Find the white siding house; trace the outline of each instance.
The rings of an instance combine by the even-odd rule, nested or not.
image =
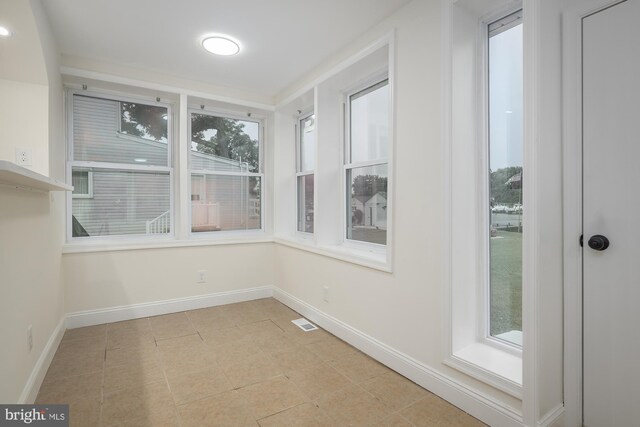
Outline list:
[[[74,96],[73,108],[74,160],[88,163],[81,167],[74,167],[72,177],[75,187],[72,202],[73,216],[89,236],[164,233],[170,232],[170,174],[163,171],[136,171],[101,168],[100,163],[146,166],[165,166],[169,165],[170,151],[165,137],[160,140],[126,134],[121,131],[121,105],[119,101],[83,96]],[[252,177],[192,174],[192,231],[209,231],[254,228],[260,228],[260,181]],[[247,170],[247,165],[241,162],[209,154],[191,151],[192,169],[208,171],[242,172]]]

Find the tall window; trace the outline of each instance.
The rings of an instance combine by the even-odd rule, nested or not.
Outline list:
[[[259,122],[218,116],[205,112],[191,112],[191,144],[190,157],[191,179],[191,229],[193,233],[235,230],[254,230],[262,228],[262,183],[263,175],[261,171],[261,131]]]
[[[522,345],[522,237],[523,189],[522,184],[523,166],[523,65],[522,10],[489,24],[488,60],[489,112],[489,162],[488,166],[490,218],[489,230],[490,324],[490,335],[516,345]]]
[[[347,191],[346,238],[350,240],[386,245],[387,239],[387,202],[388,160],[390,117],[390,97],[387,79],[348,96],[347,102],[348,119],[347,140],[345,155],[346,187]]]
[[[298,143],[297,156],[297,230],[301,232],[314,233],[314,180],[315,158],[316,143],[315,132],[315,115],[312,113],[301,117],[298,123],[298,134],[297,139]]]
[[[72,148],[69,174],[75,188],[71,201],[71,234],[75,239],[99,236],[148,235],[167,234],[171,232],[171,157],[168,106],[89,96],[75,93],[72,97]]]

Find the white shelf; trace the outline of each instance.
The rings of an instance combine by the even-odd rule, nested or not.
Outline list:
[[[44,191],[72,191],[74,187],[58,181],[5,160],[0,160],[0,184],[11,186],[18,188],[24,189]]]

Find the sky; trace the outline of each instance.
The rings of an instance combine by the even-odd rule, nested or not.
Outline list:
[[[489,93],[490,103],[489,114],[490,167],[492,171],[509,166],[522,166],[523,130],[523,84],[522,23],[510,29],[491,37],[489,43]]]

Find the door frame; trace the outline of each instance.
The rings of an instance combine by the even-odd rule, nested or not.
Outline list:
[[[572,0],[568,7],[564,9],[562,21],[563,29],[563,98],[563,225],[564,305],[564,380],[565,422],[567,426],[581,426],[583,421],[583,291],[583,250],[579,243],[579,239],[583,231],[583,167],[582,102],[582,23],[584,18],[627,0]]]

